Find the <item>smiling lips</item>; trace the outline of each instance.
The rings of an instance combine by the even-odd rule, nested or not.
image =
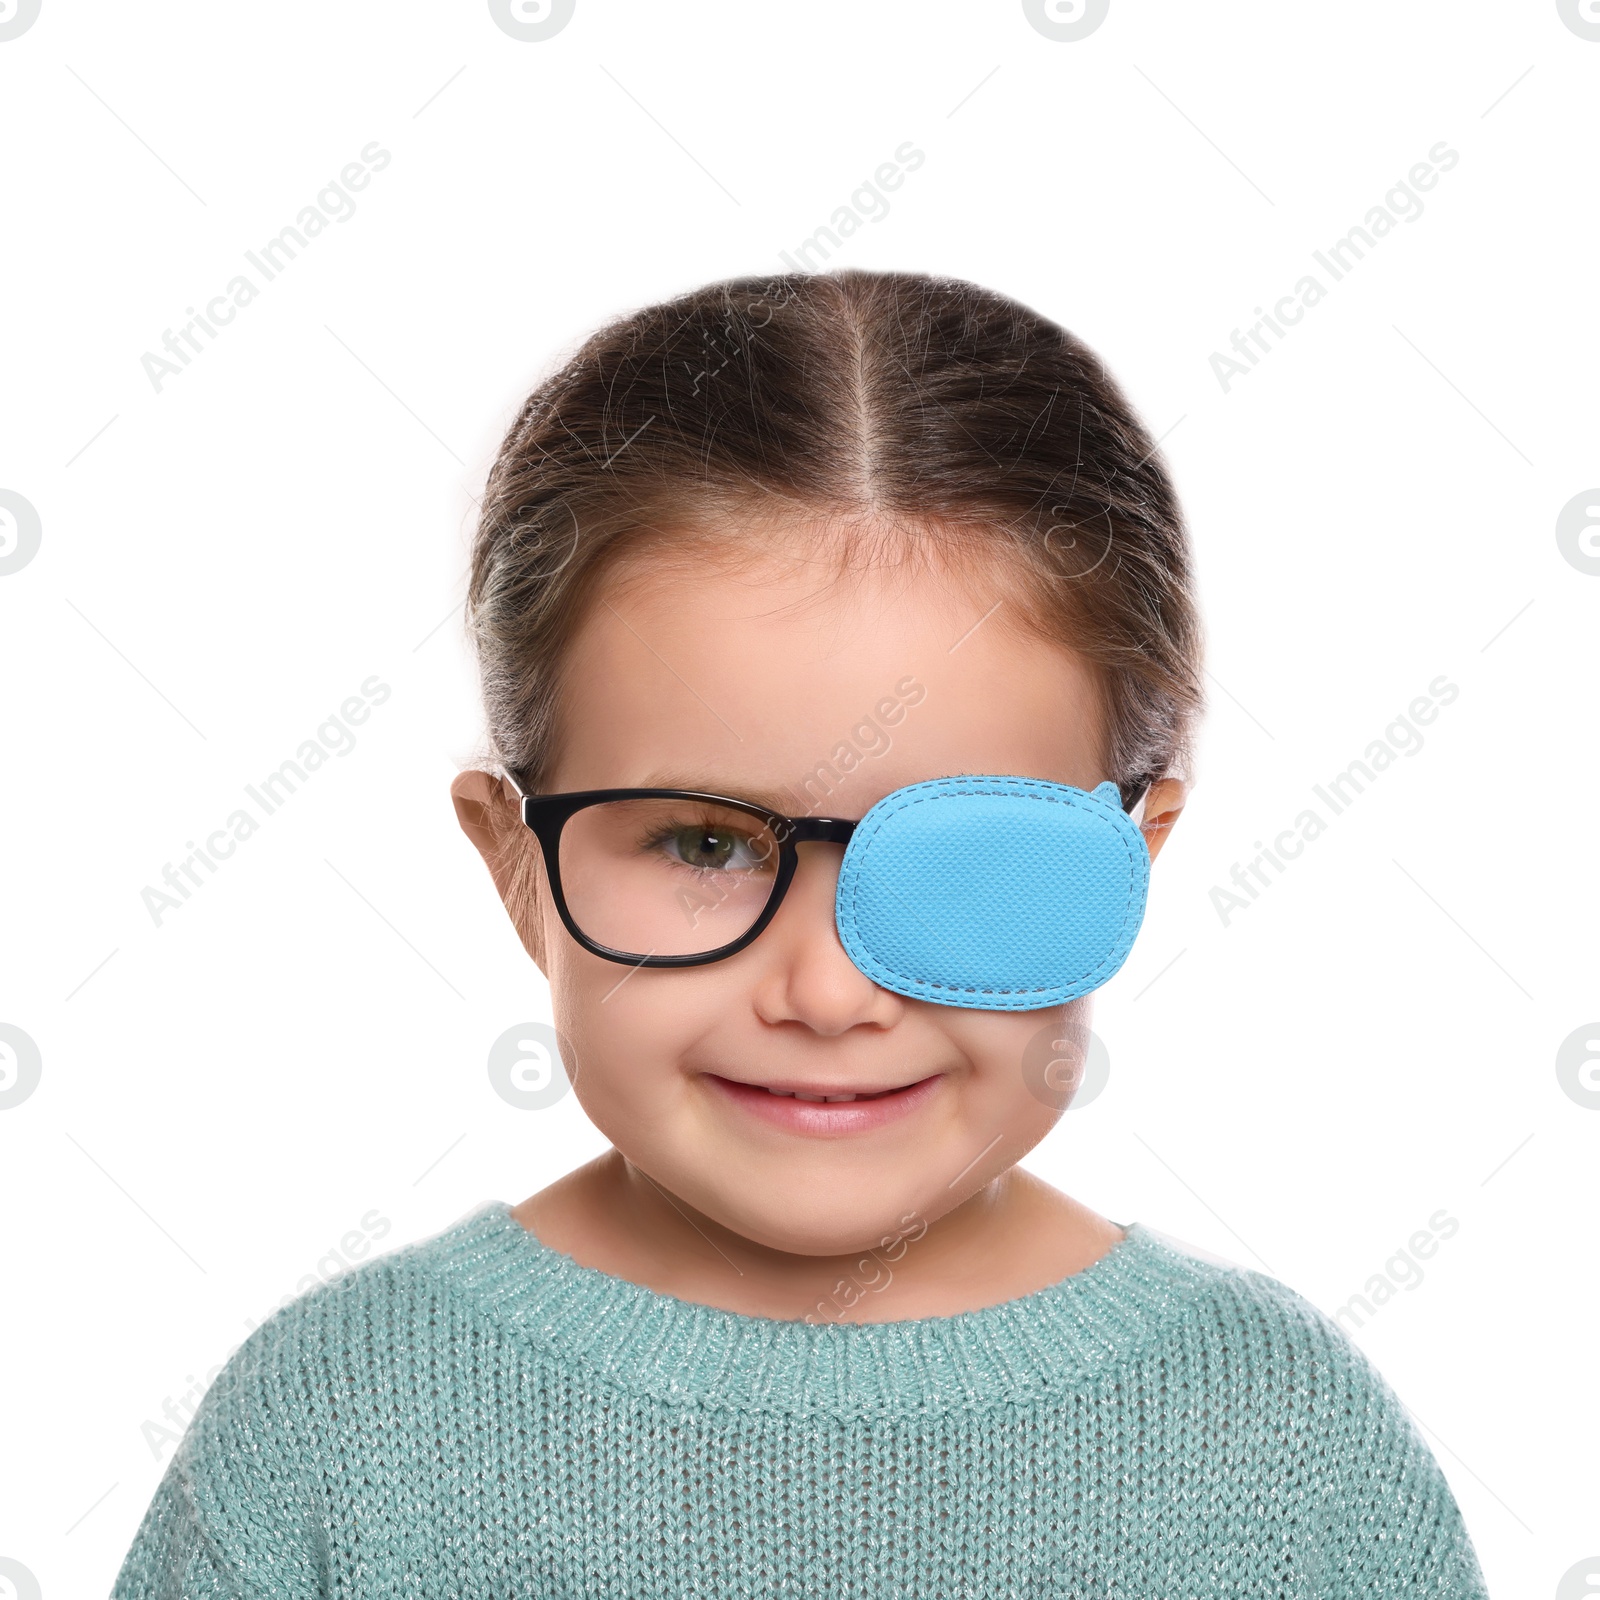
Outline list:
[[[801,1090],[789,1090],[766,1086],[766,1093],[785,1097],[791,1096],[797,1099],[813,1102],[828,1103],[845,1103],[878,1098],[882,1095],[900,1092],[899,1089],[853,1093],[838,1093],[834,1094],[812,1093]]]
[[[921,1106],[938,1087],[940,1073],[903,1085],[881,1090],[839,1091],[820,1086],[759,1085],[707,1073],[705,1078],[719,1093],[763,1120],[793,1133],[823,1137],[867,1131],[900,1119]]]

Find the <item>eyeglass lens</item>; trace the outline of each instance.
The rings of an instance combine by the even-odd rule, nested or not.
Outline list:
[[[571,918],[589,939],[612,950],[639,957],[704,954],[736,941],[756,923],[776,888],[780,854],[778,839],[758,816],[699,800],[648,798],[604,802],[580,809],[567,820],[559,840],[559,879]]]

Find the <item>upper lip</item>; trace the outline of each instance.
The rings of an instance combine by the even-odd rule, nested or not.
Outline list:
[[[934,1074],[925,1074],[918,1078],[879,1084],[839,1083],[830,1084],[813,1080],[785,1079],[766,1081],[743,1080],[719,1073],[728,1081],[783,1094],[802,1094],[822,1097],[874,1095],[907,1088]]]

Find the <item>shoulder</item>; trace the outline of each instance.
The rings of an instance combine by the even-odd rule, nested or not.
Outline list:
[[[1137,1227],[1147,1247],[1184,1283],[1191,1320],[1224,1340],[1243,1357],[1255,1357],[1265,1380],[1273,1372],[1292,1377],[1296,1391],[1351,1382],[1377,1387],[1388,1402],[1398,1403],[1369,1359],[1325,1311],[1279,1278],[1207,1250],[1142,1223]]]
[[[1365,1353],[1325,1311],[1281,1279],[1147,1227],[1141,1229],[1144,1247],[1159,1261],[1163,1280],[1171,1284],[1180,1307],[1159,1347],[1163,1385],[1176,1386],[1186,1403],[1178,1409],[1197,1420],[1212,1442],[1246,1446],[1267,1472],[1297,1469],[1310,1488],[1333,1488],[1355,1461],[1387,1453],[1414,1460],[1428,1453],[1416,1426],[1392,1386]]]
[[[274,1445],[287,1449],[316,1447],[375,1403],[403,1404],[396,1397],[420,1385],[421,1373],[409,1370],[427,1362],[429,1346],[447,1332],[441,1302],[449,1297],[443,1262],[459,1254],[461,1239],[493,1208],[481,1206],[446,1229],[354,1265],[276,1309],[232,1352],[201,1400],[178,1451],[186,1464],[228,1459],[247,1435],[252,1453]]]
[[[231,1353],[196,1408],[151,1500],[115,1583],[116,1600],[151,1600],[240,1592],[309,1597],[326,1594],[327,1537],[340,1481],[431,1422],[456,1399],[449,1370],[452,1350],[460,1349],[467,1313],[450,1290],[446,1263],[470,1257],[477,1231],[493,1225],[494,1206],[481,1207],[440,1233],[360,1263],[278,1308]]]
[[[1150,1228],[1145,1237],[1189,1284],[1173,1370],[1163,1378],[1185,1390],[1185,1427],[1196,1428],[1235,1463],[1253,1462],[1264,1515],[1273,1507],[1290,1516],[1303,1569],[1320,1581],[1380,1585],[1401,1576],[1438,1585],[1427,1592],[1470,1600],[1484,1594],[1482,1576],[1453,1493],[1416,1420],[1369,1357],[1326,1312],[1277,1277],[1214,1255]]]

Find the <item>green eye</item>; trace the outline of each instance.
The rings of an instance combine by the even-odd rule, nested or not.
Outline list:
[[[674,831],[671,841],[673,853],[688,864],[699,868],[720,868],[725,866],[733,853],[735,842],[729,833],[700,828],[680,828]]]
[[[673,826],[661,842],[670,857],[698,870],[750,870],[764,864],[755,849],[755,840],[726,828],[701,824]]]

